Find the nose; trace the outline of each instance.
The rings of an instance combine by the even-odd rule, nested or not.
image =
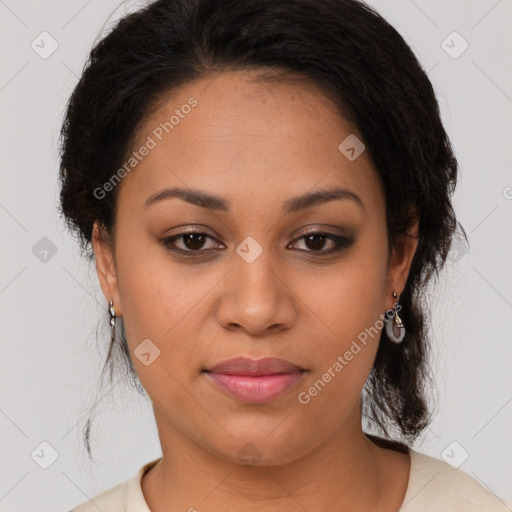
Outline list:
[[[217,310],[217,318],[220,325],[231,331],[244,331],[253,336],[262,336],[266,334],[274,334],[290,328],[295,320],[297,313],[296,300],[292,289],[294,284],[286,281],[291,272],[285,272],[283,266],[270,259],[264,250],[258,258],[250,263],[239,257],[235,257],[234,267],[229,273],[223,283],[222,295]]]

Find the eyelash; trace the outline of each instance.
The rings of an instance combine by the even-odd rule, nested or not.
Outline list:
[[[336,235],[320,231],[311,231],[294,240],[292,243],[297,242],[310,236],[319,235],[323,235],[325,238],[334,242],[336,246],[335,248],[327,251],[323,250],[308,250],[300,249],[299,251],[307,253],[315,253],[323,255],[333,254],[349,247],[353,244],[355,238]],[[212,240],[216,240],[215,238],[202,231],[188,231],[163,239],[161,242],[167,250],[177,253],[185,255],[189,257],[200,257],[202,253],[207,253],[213,250],[211,249],[186,250],[177,248],[171,246],[173,242],[187,235],[203,235]]]

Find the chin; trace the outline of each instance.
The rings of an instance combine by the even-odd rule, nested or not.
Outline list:
[[[241,432],[239,436],[228,437],[226,444],[216,445],[210,445],[210,450],[222,458],[230,462],[238,464],[242,466],[258,467],[283,465],[294,462],[309,453],[314,447],[306,445],[306,440],[301,441],[297,439],[293,439],[289,432],[283,430],[280,436],[274,437],[274,434],[268,434],[269,430],[256,435],[245,435]]]

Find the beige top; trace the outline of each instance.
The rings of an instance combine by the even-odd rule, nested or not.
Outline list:
[[[460,469],[454,469],[448,464],[442,461],[409,449],[411,464],[408,486],[400,512],[512,512],[512,504],[495,496],[489,492],[473,478]],[[69,512],[131,512],[151,512],[144,498],[141,487],[141,479],[144,473],[161,459],[157,459],[141,467],[135,475],[125,482],[114,487],[73,509]]]

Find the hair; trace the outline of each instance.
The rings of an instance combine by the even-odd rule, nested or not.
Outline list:
[[[60,136],[60,209],[70,230],[76,234],[83,254],[91,262],[94,256],[91,241],[94,222],[98,220],[114,250],[115,212],[119,186],[99,200],[94,193],[123,164],[142,125],[169,93],[197,79],[235,70],[254,70],[270,83],[288,82],[299,76],[318,87],[346,119],[356,127],[374,164],[385,193],[389,251],[417,219],[419,223],[417,248],[400,301],[406,336],[401,344],[391,343],[383,329],[374,364],[362,394],[362,413],[388,438],[393,427],[397,437],[409,445],[432,421],[425,383],[432,378],[429,362],[428,304],[423,301],[428,284],[444,266],[457,225],[463,229],[457,221],[451,201],[459,168],[443,125],[432,84],[414,54],[400,34],[374,9],[356,0],[159,0],[120,19],[106,36],[93,46],[82,74],[68,102]],[[111,380],[113,368],[119,369],[115,354],[126,364],[124,374],[132,376],[139,392],[144,393],[133,367],[121,321],[121,334],[111,342],[103,370],[109,365]],[[90,418],[83,432],[89,455]],[[394,448],[403,451],[403,445],[397,442]]]

